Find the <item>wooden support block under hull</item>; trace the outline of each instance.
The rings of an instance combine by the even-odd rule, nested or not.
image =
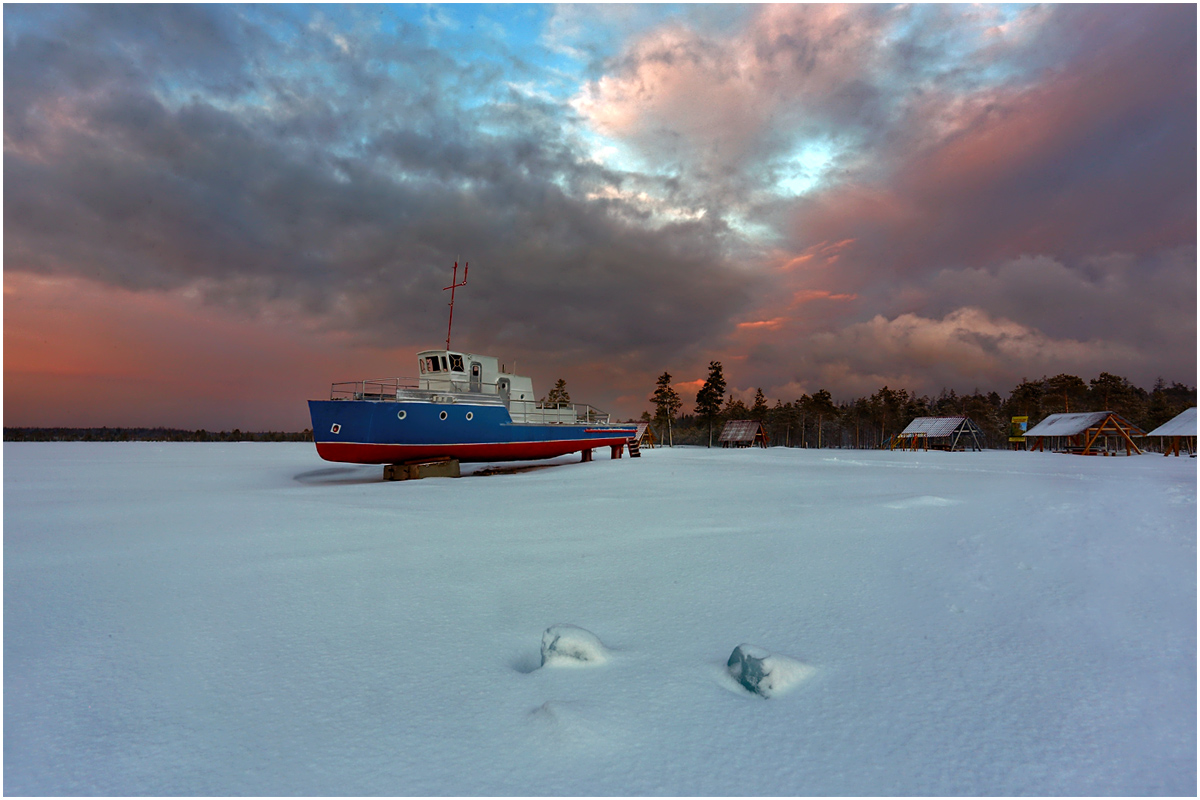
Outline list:
[[[447,477],[456,478],[461,477],[460,464],[457,459],[446,458],[442,459],[384,465],[383,480],[388,481],[399,481],[435,477]]]

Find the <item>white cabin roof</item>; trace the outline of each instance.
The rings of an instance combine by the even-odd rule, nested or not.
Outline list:
[[[947,437],[952,435],[969,420],[964,416],[957,416],[953,417],[917,417],[901,432],[901,436],[924,435],[931,438]],[[971,425],[966,425],[966,429],[970,429]]]
[[[1185,410],[1175,417],[1147,434],[1149,436],[1197,436],[1197,408],[1193,407]]]
[[[1073,436],[1083,432],[1102,421],[1113,412],[1105,411],[1072,413],[1059,413],[1050,415],[1025,433],[1024,437],[1059,436]]]

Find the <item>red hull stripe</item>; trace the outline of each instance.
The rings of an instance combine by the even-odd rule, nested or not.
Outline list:
[[[620,437],[536,442],[421,445],[336,442],[317,442],[316,447],[319,455],[327,461],[369,464],[388,464],[430,458],[450,457],[466,462],[539,459],[550,458],[574,452],[627,443],[630,437],[630,431],[620,431]]]

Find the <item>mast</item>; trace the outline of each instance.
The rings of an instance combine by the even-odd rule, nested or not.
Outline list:
[[[457,282],[457,268],[458,264],[455,260],[454,267],[454,271],[451,285],[443,288],[443,291],[450,289],[451,293],[449,322],[446,343],[446,349],[450,350],[450,344],[453,316],[453,312],[455,289],[460,286],[465,286],[467,282],[467,273],[469,264],[464,261],[464,279],[461,284]]]

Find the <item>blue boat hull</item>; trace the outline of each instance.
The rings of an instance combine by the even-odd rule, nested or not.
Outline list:
[[[336,400],[309,400],[313,437],[319,455],[325,460],[350,463],[385,464],[446,457],[469,462],[542,459],[602,447],[623,445],[636,435],[636,425],[514,423],[505,407],[497,404],[435,403],[422,401]]]

